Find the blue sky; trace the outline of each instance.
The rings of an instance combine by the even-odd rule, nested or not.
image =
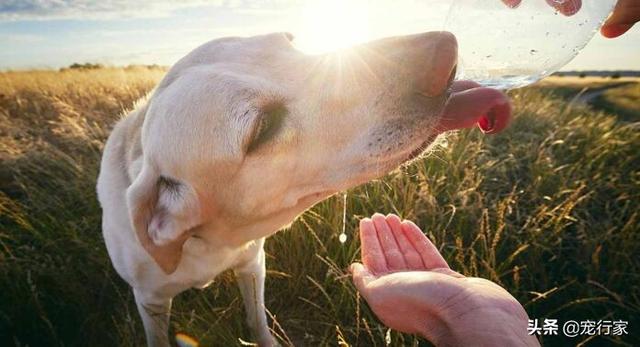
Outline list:
[[[343,44],[386,35],[442,29],[450,0],[351,1],[351,6],[344,1],[321,1],[270,0],[262,1],[240,0],[185,0],[181,1],[155,0],[128,1],[124,0],[0,0],[0,69],[56,68],[76,62],[96,62],[115,65],[136,64],[156,64],[169,65],[197,46],[213,38],[234,35],[244,36],[277,31],[290,31],[296,35],[298,44],[303,50],[314,51],[329,49],[328,44],[343,40]],[[563,69],[640,69],[640,28],[635,28],[621,39],[607,40],[597,35],[579,56]],[[376,19],[367,23],[352,19],[362,13],[362,7],[369,7],[370,17]],[[341,17],[334,9],[346,7]]]

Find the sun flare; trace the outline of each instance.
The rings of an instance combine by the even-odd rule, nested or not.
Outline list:
[[[296,43],[300,49],[309,53],[323,53],[336,50],[369,40],[371,36],[369,5],[364,1],[315,0],[310,2],[302,9],[300,30],[296,36]]]

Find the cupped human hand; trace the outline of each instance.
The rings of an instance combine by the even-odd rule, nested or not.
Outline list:
[[[406,333],[419,334],[437,345],[510,345],[539,346],[537,339],[527,334],[528,316],[517,300],[501,287],[486,279],[466,277],[452,270],[437,249],[413,222],[400,220],[399,216],[375,214],[371,219],[366,218],[360,221],[360,234],[362,263],[351,264],[354,284],[379,319],[389,327]]]

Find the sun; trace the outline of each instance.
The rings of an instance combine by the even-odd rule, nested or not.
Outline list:
[[[354,45],[369,40],[371,35],[369,9],[367,2],[355,0],[348,1],[330,0],[314,0],[308,2],[301,12],[299,30],[296,34],[296,44],[301,50],[312,54],[329,52]]]

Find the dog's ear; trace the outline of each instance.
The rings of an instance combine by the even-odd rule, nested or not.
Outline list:
[[[161,176],[156,171],[153,166],[146,163],[138,176],[127,190],[127,201],[130,217],[138,239],[144,248],[167,275],[173,273],[177,268],[181,258],[183,245],[191,235],[192,229],[200,223],[200,203],[196,192],[188,183]]]

